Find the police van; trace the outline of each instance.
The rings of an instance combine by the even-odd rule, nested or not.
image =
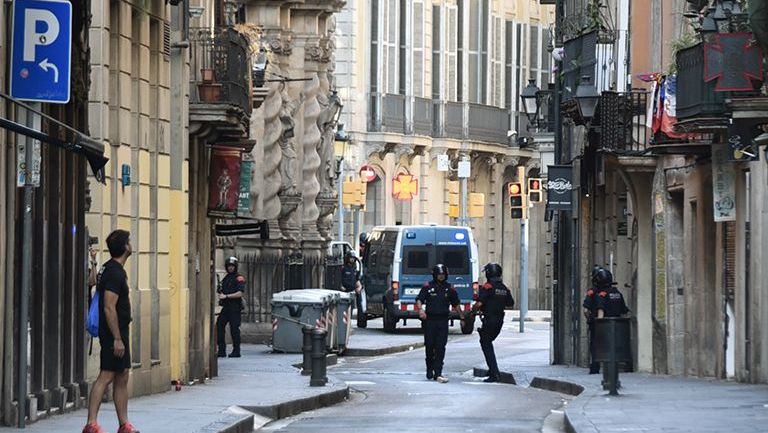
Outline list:
[[[363,271],[362,281],[365,293],[367,317],[383,317],[384,331],[393,333],[399,321],[418,317],[419,312],[415,305],[417,295],[424,284],[432,279],[432,267],[440,262],[447,267],[449,274],[448,281],[457,291],[463,310],[468,312],[477,294],[479,273],[478,251],[470,228],[431,224],[408,226],[377,226],[367,235],[362,255]],[[474,320],[467,320],[461,331],[466,334],[472,333]],[[451,319],[458,319],[456,313],[451,311]]]

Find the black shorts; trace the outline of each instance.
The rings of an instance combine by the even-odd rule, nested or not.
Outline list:
[[[130,345],[128,342],[130,340],[128,331],[126,330],[121,332],[121,336],[125,346],[125,353],[121,358],[117,358],[114,354],[114,340],[111,335],[100,337],[101,350],[100,355],[100,370],[110,371],[118,373],[131,369]]]

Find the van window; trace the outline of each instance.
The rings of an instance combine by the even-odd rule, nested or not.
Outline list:
[[[466,246],[437,246],[437,263],[442,263],[447,267],[451,275],[466,275],[470,273],[470,263],[468,249]]]
[[[433,248],[420,246],[407,246],[403,248],[403,274],[430,275],[430,256],[433,252]]]

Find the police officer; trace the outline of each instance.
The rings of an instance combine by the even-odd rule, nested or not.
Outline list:
[[[596,304],[595,297],[597,293],[597,276],[602,267],[595,265],[593,268],[591,275],[592,286],[587,290],[586,295],[583,301],[583,312],[587,321],[588,329],[589,346],[590,354],[590,361],[589,374],[599,374],[600,364],[594,361],[596,348],[595,343],[595,321],[596,312],[595,308]]]
[[[449,380],[442,375],[442,371],[448,334],[448,325],[451,306],[458,314],[463,322],[463,314],[460,308],[460,302],[456,290],[447,282],[448,272],[446,265],[438,264],[433,267],[433,280],[424,284],[417,297],[416,306],[423,324],[426,356],[427,379],[445,383]]]
[[[596,276],[598,291],[596,296],[595,309],[597,313],[596,318],[613,317],[621,317],[629,312],[622,294],[618,290],[613,284],[613,277],[610,271],[605,269],[601,269]]]
[[[497,263],[488,263],[484,268],[485,275],[487,281],[482,287],[478,294],[478,300],[473,307],[473,311],[481,311],[482,327],[478,329],[480,336],[480,343],[489,371],[489,376],[483,382],[499,382],[499,371],[494,351],[493,342],[500,333],[503,323],[505,308],[513,308],[514,300],[509,289],[502,283],[502,267]]]
[[[240,351],[241,338],[240,337],[241,313],[243,308],[242,297],[245,290],[245,278],[237,272],[238,268],[238,259],[235,257],[229,257],[225,262],[225,266],[227,274],[221,283],[218,295],[219,299],[219,304],[222,308],[216,323],[217,329],[218,357],[226,357],[226,350],[225,329],[227,324],[229,324],[233,347],[229,357],[237,358],[241,356]]]
[[[360,272],[358,271],[356,263],[357,259],[355,255],[351,250],[345,254],[344,260],[344,264],[341,271],[341,287],[343,292],[350,292],[354,291],[356,295],[355,300],[357,309],[358,321],[359,325],[366,321],[361,319],[365,313],[362,308],[361,297],[362,287],[360,279]]]

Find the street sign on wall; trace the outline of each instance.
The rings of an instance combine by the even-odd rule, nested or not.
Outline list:
[[[551,210],[563,210],[568,211],[572,209],[572,166],[548,166],[547,197],[547,208]]]
[[[21,100],[50,103],[67,104],[70,98],[70,79],[72,28],[72,7],[70,2],[61,0],[15,0],[13,10],[12,45],[10,79],[11,96]]]

